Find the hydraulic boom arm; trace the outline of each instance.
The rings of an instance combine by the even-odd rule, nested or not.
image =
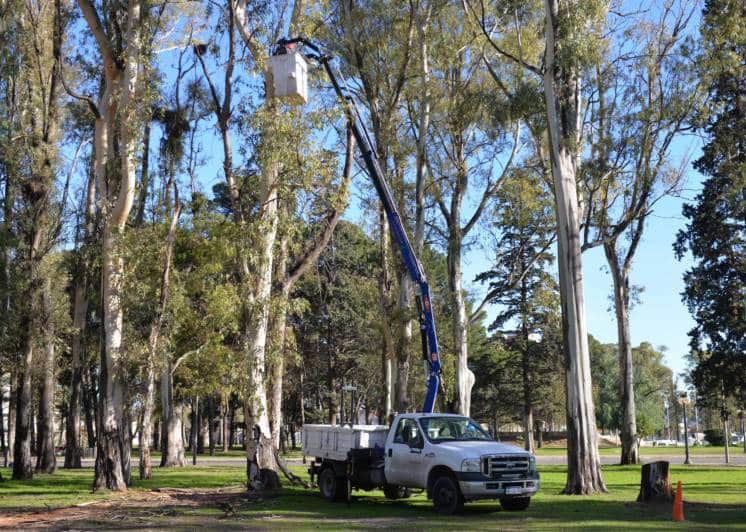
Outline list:
[[[291,39],[281,39],[277,44],[275,54],[289,53],[297,43],[308,49],[302,54],[308,59],[314,60],[323,66],[337,95],[345,106],[351,123],[352,131],[359,148],[368,173],[377,191],[388,220],[392,236],[399,248],[404,263],[409,275],[416,285],[416,300],[418,311],[421,335],[423,357],[427,363],[429,370],[428,386],[422,412],[432,413],[440,384],[441,364],[434,317],[426,274],[408,238],[390,188],[378,163],[372,142],[359,110],[340,72],[335,73],[330,64],[331,57],[321,53],[318,47],[306,39],[299,37]]]

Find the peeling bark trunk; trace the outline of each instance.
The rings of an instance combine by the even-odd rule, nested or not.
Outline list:
[[[383,408],[384,418],[387,422],[393,413],[395,402],[395,390],[394,381],[396,356],[391,324],[389,317],[391,305],[390,259],[389,254],[390,245],[389,224],[385,214],[381,208],[379,214],[379,226],[380,236],[381,270],[379,280],[379,303],[381,310],[381,314],[383,337],[382,361],[384,381],[384,403]]]
[[[51,286],[50,281],[47,277],[43,291],[42,304],[43,322],[42,326],[43,338],[43,378],[39,401],[39,422],[38,439],[40,443],[37,457],[36,472],[50,474],[55,472],[57,468],[55,453],[54,438],[55,427],[54,422],[55,370],[55,331],[53,319],[53,311],[51,297]]]
[[[456,355],[456,372],[458,408],[459,414],[470,416],[471,391],[475,381],[474,373],[468,368],[468,321],[462,281],[461,262],[462,247],[460,227],[454,227],[452,223],[449,232],[447,258],[449,289],[453,311],[452,326]],[[460,224],[460,201],[459,204],[451,206],[451,217],[455,224]]]
[[[602,478],[597,443],[597,434],[591,384],[590,363],[585,315],[580,238],[580,215],[576,185],[577,156],[580,139],[581,103],[580,78],[572,66],[557,64],[557,44],[562,37],[559,27],[559,0],[546,0],[546,43],[544,83],[551,165],[556,205],[558,240],[558,262],[563,323],[563,342],[566,364],[566,406],[568,438],[568,472],[564,494],[589,494],[607,491]]]
[[[284,354],[284,348],[287,331],[287,308],[290,286],[286,288],[283,284],[279,291],[279,297],[270,319],[271,345],[269,361],[271,390],[270,399],[270,419],[272,443],[275,449],[279,449],[281,429],[283,420],[282,411],[283,383],[285,365]],[[284,282],[287,272],[288,250],[288,235],[283,235],[279,244],[277,258],[275,262],[275,278]]]
[[[618,338],[618,350],[620,370],[620,392],[622,412],[622,419],[621,440],[622,446],[620,463],[624,465],[640,463],[639,450],[636,422],[636,410],[634,390],[634,373],[629,318],[629,270],[624,266],[619,264],[619,259],[616,248],[616,241],[604,244],[605,255],[611,271],[614,289],[614,299]]]
[[[256,286],[253,304],[252,320],[243,326],[246,331],[245,346],[247,383],[244,392],[244,412],[247,435],[251,435],[255,429],[258,433],[258,440],[250,438],[246,447],[247,463],[255,463],[256,467],[247,467],[248,485],[260,490],[263,486],[260,476],[263,469],[277,471],[272,444],[266,388],[266,349],[273,266],[273,253],[278,221],[278,197],[277,184],[278,170],[275,162],[266,170],[265,182],[266,190],[264,208],[261,214],[260,239],[258,247],[260,259],[256,272]]]
[[[119,51],[107,35],[95,6],[88,0],[78,0],[78,4],[89,27],[96,40],[102,58],[105,87],[97,106],[94,136],[95,170],[102,203],[102,323],[101,365],[97,419],[97,450],[95,467],[94,490],[103,489],[126,491],[129,477],[129,456],[124,456],[130,444],[124,440],[131,430],[124,428],[124,372],[122,350],[123,314],[121,295],[124,263],[117,249],[117,241],[124,229],[133,204],[136,179],[135,134],[137,130],[135,126],[139,67],[141,48],[141,1],[133,0],[127,3],[126,29]],[[119,149],[119,168],[114,165],[115,139]],[[118,139],[113,137],[118,127]]]

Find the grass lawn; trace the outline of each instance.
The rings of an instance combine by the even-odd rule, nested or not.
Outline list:
[[[285,488],[279,494],[236,506],[234,515],[227,521],[224,509],[213,505],[183,507],[149,521],[153,526],[174,525],[191,527],[206,523],[206,526],[316,529],[365,528],[369,527],[446,529],[515,528],[548,529],[582,527],[588,529],[673,529],[670,506],[650,507],[634,503],[639,488],[640,466],[610,466],[603,468],[609,494],[583,497],[558,495],[565,481],[565,466],[541,466],[542,487],[527,512],[511,513],[501,511],[495,500],[467,504],[464,514],[444,518],[434,513],[423,493],[404,501],[387,501],[380,492],[355,492],[354,501],[350,506],[325,502],[316,492],[294,487]],[[746,529],[746,468],[730,467],[672,466],[672,481],[683,480],[686,522],[679,526],[695,529],[710,528]],[[0,484],[0,513],[25,509],[41,510],[109,497],[116,499],[122,496],[90,493],[92,470],[62,471],[50,476],[37,475],[32,481],[6,481]],[[133,491],[140,492],[157,488],[211,488],[241,484],[245,478],[244,467],[189,467],[180,469],[154,470],[154,480],[134,482]],[[294,467],[296,473],[304,475],[304,467]],[[11,472],[3,468],[2,473],[7,480]]]

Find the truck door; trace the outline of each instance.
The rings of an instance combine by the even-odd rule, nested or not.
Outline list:
[[[386,450],[385,469],[386,483],[410,487],[422,487],[420,480],[423,461],[423,454],[424,438],[415,419],[407,418],[401,418],[397,426],[394,437]]]

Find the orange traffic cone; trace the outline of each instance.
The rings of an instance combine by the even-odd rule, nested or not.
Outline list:
[[[675,521],[684,521],[683,502],[683,490],[681,481],[679,480],[677,484],[677,487],[673,505],[673,510],[672,519]]]

